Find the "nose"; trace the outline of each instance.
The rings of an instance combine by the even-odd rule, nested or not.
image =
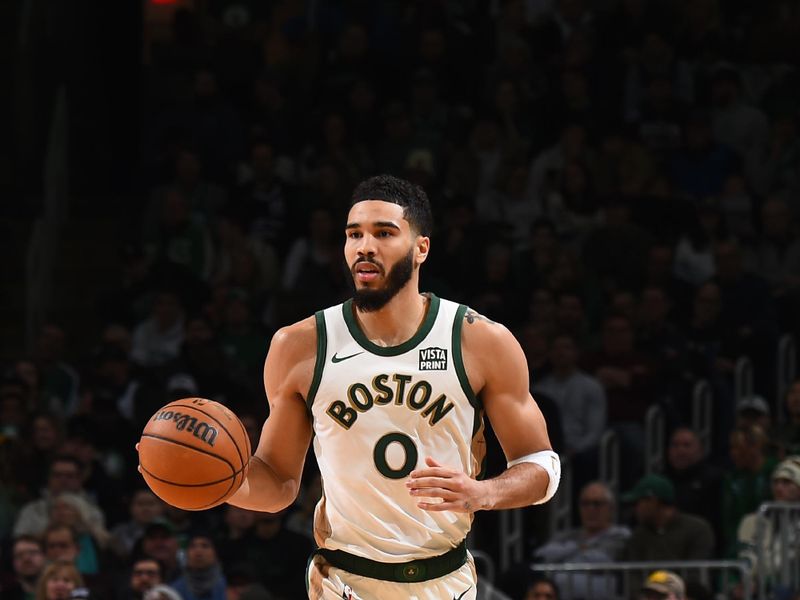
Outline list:
[[[358,241],[359,241],[357,248],[357,253],[359,257],[370,257],[374,256],[375,252],[375,239],[372,235],[368,233],[364,233]]]

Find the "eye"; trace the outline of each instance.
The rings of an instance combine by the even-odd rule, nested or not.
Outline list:
[[[360,232],[356,231],[351,231],[347,233],[347,237],[351,239],[358,239],[362,236]]]
[[[378,232],[377,237],[388,238],[386,237],[391,237],[392,233],[388,230],[382,230]]]

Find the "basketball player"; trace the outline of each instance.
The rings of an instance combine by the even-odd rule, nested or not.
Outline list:
[[[407,600],[475,599],[476,571],[464,545],[475,511],[519,507],[546,502],[556,491],[560,476],[559,457],[551,450],[544,418],[529,393],[527,362],[520,346],[506,328],[461,305],[418,291],[419,270],[429,255],[432,217],[425,191],[401,179],[381,175],[362,182],[355,188],[345,230],[344,254],[355,284],[354,298],[276,332],[263,369],[270,410],[245,481],[229,502],[247,509],[276,512],[293,503],[298,493],[306,451],[312,439],[323,482],[323,495],[316,508],[314,532],[319,549],[308,565],[307,582],[310,599]],[[481,480],[484,411],[488,417],[508,459],[508,469],[496,478]]]

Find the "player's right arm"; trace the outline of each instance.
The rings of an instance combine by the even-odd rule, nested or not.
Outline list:
[[[270,413],[264,424],[258,446],[250,460],[248,474],[238,491],[228,500],[229,504],[252,510],[267,512],[277,512],[290,505],[298,495],[305,457],[311,441],[312,429],[304,398],[310,389],[316,355],[316,330],[315,321],[312,317],[279,330],[273,337],[264,367],[264,385],[270,409]]]

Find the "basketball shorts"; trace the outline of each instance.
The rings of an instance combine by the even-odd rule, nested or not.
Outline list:
[[[413,582],[398,582],[358,575],[334,566],[321,554],[314,554],[309,562],[307,573],[307,585],[309,600],[473,600],[477,597],[477,576],[473,559],[470,555],[460,567],[445,575],[431,579]]]

